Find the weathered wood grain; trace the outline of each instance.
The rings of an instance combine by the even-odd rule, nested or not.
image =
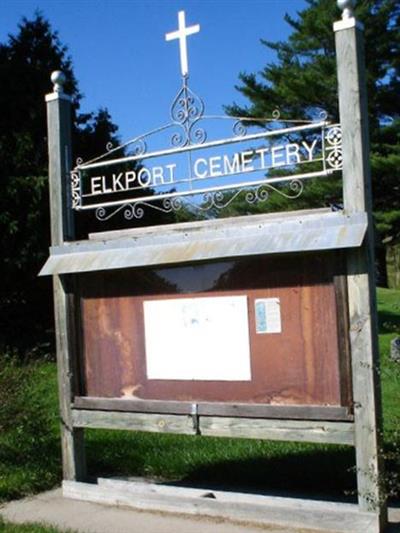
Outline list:
[[[217,416],[234,417],[255,418],[278,419],[309,420],[352,420],[353,416],[349,412],[348,407],[334,406],[302,405],[282,405],[232,404],[227,403],[223,404],[203,402],[198,404],[198,414],[202,416]]]
[[[182,414],[191,415],[192,403],[188,402],[180,402],[157,400],[134,400],[118,398],[90,397],[82,397],[77,396],[74,399],[73,409],[78,409],[110,411],[135,412],[141,413],[170,414]]]
[[[121,480],[105,480],[99,479],[97,484],[89,484],[63,481],[63,496],[70,498],[112,505],[121,505],[144,510],[155,510],[174,513],[215,517],[263,526],[275,525],[284,528],[297,528],[342,533],[373,533],[375,529],[376,515],[360,511],[356,505],[342,503],[286,498],[201,489],[157,485],[152,483],[128,482]]]
[[[335,276],[335,289],[337,312],[337,334],[339,346],[340,383],[341,393],[341,404],[349,407],[350,412],[353,413],[352,379],[351,368],[351,354],[349,334],[349,317],[348,298],[347,275]]]
[[[250,221],[241,228],[236,226],[232,227],[231,219],[226,219],[218,230],[197,227],[196,231],[169,232],[167,228],[160,228],[156,235],[140,234],[132,238],[89,241],[83,241],[59,247],[52,248],[50,257],[40,274],[89,272],[155,265],[170,265],[178,263],[252,256],[256,255],[328,250],[359,246],[364,238],[366,226],[366,219],[363,213],[350,215],[339,213],[310,214],[295,218],[287,217],[277,221],[269,220],[255,224]]]
[[[271,420],[239,418],[217,417],[199,417],[199,426],[201,435],[210,436],[219,436],[249,438],[272,440],[307,442],[344,444],[349,445],[354,445],[354,427],[352,423],[340,422],[309,421],[291,420]]]
[[[71,101],[69,97],[63,94],[58,94],[56,98],[46,99],[47,109],[48,146],[49,162],[49,184],[51,227],[51,242],[52,246],[59,246],[63,244],[65,240],[71,240],[74,236],[74,226],[72,210],[69,207],[70,203],[69,172],[71,168],[72,155],[71,150]]]
[[[269,405],[244,404],[236,403],[200,402],[197,406],[198,415],[217,416],[224,416],[258,418],[314,420],[353,420],[352,415],[347,407],[325,406]],[[87,397],[75,396],[73,405],[75,409],[123,411],[149,413],[192,414],[192,403],[157,400],[133,400],[117,398]]]
[[[350,422],[283,420],[264,419],[197,416],[197,427],[195,427],[192,416],[160,414],[86,410],[80,409],[72,409],[73,427],[84,428],[93,428],[114,429],[171,433],[200,434],[206,436],[253,438],[271,440],[284,440],[304,442],[334,443],[339,444],[354,445],[354,425]]]
[[[348,252],[348,287],[350,338],[352,358],[353,389],[358,490],[360,509],[375,511],[380,521],[380,531],[384,529],[386,521],[386,508],[379,478],[383,475],[380,457],[381,406],[378,374],[379,356],[378,351],[374,264],[374,244],[372,214],[371,184],[369,160],[368,117],[363,49],[364,50],[362,30],[353,19],[336,24],[335,29],[339,90],[339,106],[342,129],[343,163],[343,198],[346,212],[366,212],[368,217],[368,226],[366,238],[362,247]]]
[[[192,417],[185,416],[162,414],[152,414],[106,411],[76,410],[75,408],[72,412],[73,423],[74,427],[81,428],[91,428],[114,429],[155,432],[160,433],[171,433],[194,434]]]
[[[60,406],[63,473],[65,479],[84,479],[86,470],[83,437],[83,430],[74,428],[72,423],[71,406],[72,397],[75,384],[75,350],[76,343],[74,309],[74,295],[66,288],[66,282],[60,275],[54,275],[53,283],[58,380]],[[49,184],[51,227],[51,240],[53,246],[60,245],[67,239],[72,238],[74,232],[72,215],[68,200],[69,180],[69,173],[71,162],[71,103],[69,98],[62,94],[52,94],[50,98],[46,98],[47,104],[48,134],[49,166]]]

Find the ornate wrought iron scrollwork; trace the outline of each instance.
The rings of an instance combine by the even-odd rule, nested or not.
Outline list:
[[[160,206],[149,201],[138,201],[122,205],[108,212],[102,207],[96,209],[96,218],[101,221],[107,221],[118,213],[122,211],[125,220],[142,219],[145,214],[145,207],[165,213],[177,212],[181,209],[184,203],[181,197],[175,197],[173,198],[165,198]],[[156,197],[154,201],[158,201]]]
[[[333,170],[338,170],[342,169],[343,164],[342,143],[342,135],[341,128],[338,124],[326,130],[325,135],[325,142],[326,162],[329,168]]]
[[[318,120],[324,120],[324,121],[328,119],[328,114],[326,110],[321,110],[318,116]]]
[[[239,195],[242,191],[238,190],[233,195],[226,197],[228,192],[221,191],[217,191],[209,192],[204,194],[202,199],[202,203],[198,205],[192,204],[200,211],[205,212],[214,209],[221,210],[228,207]]]
[[[108,220],[118,213],[122,211],[125,219],[130,220],[143,218],[146,207],[155,210],[165,213],[169,213],[176,212],[186,206],[190,206],[191,210],[204,213],[215,209],[220,211],[228,207],[237,198],[241,195],[244,195],[244,199],[249,205],[253,205],[257,203],[265,202],[269,199],[271,191],[276,193],[288,199],[296,199],[302,194],[304,187],[303,182],[295,178],[289,182],[288,187],[291,192],[286,192],[268,183],[264,183],[252,189],[230,189],[223,191],[210,191],[203,194],[200,201],[190,201],[188,197],[183,198],[178,196],[162,199],[161,205],[156,202],[160,201],[155,196],[154,200],[144,201],[139,200],[135,202],[125,204],[117,207],[107,213],[104,207],[97,208],[96,212],[96,216],[99,220],[104,221]]]
[[[234,136],[241,137],[245,136],[247,133],[247,128],[243,123],[241,120],[237,120],[234,124],[232,129],[233,131]]]
[[[179,126],[182,130],[172,135],[171,142],[173,146],[187,146],[191,144],[201,144],[205,142],[207,135],[203,128],[197,127],[196,123],[201,119],[204,113],[204,103],[202,99],[189,89],[187,82],[187,77],[184,77],[182,87],[176,96],[171,107],[171,117],[174,125]]]
[[[199,205],[191,204],[191,206],[195,206],[199,211],[208,211],[212,209],[222,210],[226,208],[238,197],[243,194],[246,202],[250,205],[265,202],[269,199],[271,191],[275,192],[280,195],[288,199],[296,199],[303,193],[304,186],[301,180],[293,179],[289,184],[290,193],[285,192],[274,186],[268,183],[262,184],[255,188],[249,189],[251,190],[245,189],[236,190],[233,194],[229,195],[229,191],[216,191],[205,193],[203,196],[203,202]]]
[[[174,211],[179,211],[183,206],[183,199],[179,197],[174,197],[172,198],[168,198],[164,199],[163,204],[163,208],[158,207],[158,209],[166,213],[168,213]]]
[[[129,204],[124,204],[113,209],[109,211],[104,207],[97,208],[95,213],[98,220],[102,221],[106,221],[112,218],[118,213],[122,211],[123,215],[126,220],[133,220],[134,218],[139,219],[143,217],[145,212],[143,208],[137,203],[133,203]]]
[[[293,179],[288,175],[247,178],[248,172],[263,171],[274,166],[274,153],[268,165],[264,167],[264,154],[262,166],[245,168],[245,163],[240,164],[240,153],[235,153],[232,161],[228,152],[212,163],[219,169],[218,161],[225,163],[224,172],[217,170],[215,175],[198,174],[198,161],[192,161],[192,154],[202,145],[205,149],[228,144],[256,141],[266,138],[270,139],[275,135],[289,134],[308,129],[319,129],[322,141],[321,175],[327,175],[342,168],[341,125],[331,125],[325,121],[327,115],[320,115],[321,122],[282,119],[278,108],[267,118],[204,116],[204,102],[188,86],[188,77],[184,76],[182,86],[175,97],[171,106],[171,122],[139,136],[119,146],[107,145],[108,153],[84,163],[80,158],[71,176],[72,206],[76,209],[94,209],[98,220],[107,221],[119,212],[126,220],[142,219],[147,209],[157,210],[163,213],[170,213],[186,207],[192,212],[205,213],[225,209],[241,194],[243,201],[251,205],[268,200],[272,191],[288,199],[298,198],[303,190],[303,179],[317,175],[319,171],[297,174],[290,168]],[[107,197],[105,202],[92,207],[85,205],[85,197],[94,195],[106,195],[126,191],[120,186],[120,175],[98,178],[94,188],[86,190],[81,183],[82,175],[87,169],[149,158],[168,156],[184,152],[190,153],[183,167],[175,172],[177,186],[172,194],[165,190],[166,182],[161,177],[162,167],[154,167],[157,171],[154,175],[154,196],[136,194],[123,200],[120,195],[116,199]],[[233,137],[206,143],[206,132],[198,123],[205,119],[218,119],[233,120]],[[147,153],[147,142],[150,137],[161,132],[171,132],[171,128],[175,128],[171,141],[173,146],[182,148],[178,150],[168,148]],[[220,175],[227,179],[219,185],[214,186],[215,181],[205,182],[201,178],[211,179]],[[234,177],[228,183],[228,177],[246,172],[246,181],[240,182]],[[109,160],[110,154],[126,149],[120,158]],[[262,132],[248,134],[247,128],[259,126]],[[133,189],[147,188],[138,179]],[[296,154],[297,164],[301,164],[298,147]],[[282,123],[292,123],[293,127],[285,128]],[[115,190],[108,184],[117,183]],[[207,161],[203,159],[201,164],[207,166]],[[250,151],[242,153],[247,157]],[[268,153],[267,149],[258,152]],[[131,188],[125,187],[128,194]],[[286,161],[287,168],[292,166]],[[130,175],[129,184],[133,181]]]
[[[71,171],[71,192],[72,208],[75,209],[79,209],[81,206],[81,194],[80,177],[79,172],[75,171]]]
[[[269,197],[269,193],[264,186],[261,186],[254,190],[252,190],[247,192],[245,198],[247,203],[252,204],[253,204],[266,201]]]
[[[264,124],[264,125],[279,121],[281,117],[280,109],[274,109],[271,115],[271,118],[264,118],[262,119],[254,117],[231,117],[235,121],[232,128],[233,133],[235,137],[244,137],[247,135],[248,127],[246,124],[251,125],[260,124]]]
[[[105,207],[98,207],[95,212],[95,215],[97,219],[101,221],[106,221],[108,220],[123,208],[120,206],[111,213],[107,214],[107,211]]]
[[[133,145],[132,150],[133,154],[136,156],[144,155],[147,151],[147,145],[143,137],[136,139]]]

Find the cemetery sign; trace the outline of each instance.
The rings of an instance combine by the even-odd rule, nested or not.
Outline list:
[[[324,112],[318,113],[315,122],[283,119],[278,110],[274,111],[271,118],[253,118],[204,115],[204,102],[188,86],[189,73],[186,37],[200,31],[199,25],[185,27],[185,12],[178,12],[179,30],[166,34],[166,40],[179,39],[182,80],[182,85],[171,106],[171,122],[116,147],[109,146],[106,153],[84,163],[80,158],[71,173],[72,206],[76,211],[94,209],[99,220],[107,220],[122,210],[126,219],[141,218],[144,213],[143,207],[150,207],[164,212],[177,211],[185,205],[200,211],[226,207],[241,193],[249,204],[267,200],[271,191],[293,199],[297,198],[303,190],[302,179],[329,175],[342,168],[341,125],[329,123]],[[232,133],[230,137],[209,141],[203,122],[232,121]],[[149,150],[148,143],[164,133],[170,133],[170,148]],[[261,132],[249,134],[246,127],[255,125],[261,128]],[[289,188],[282,190],[275,185],[287,183]]]
[[[182,199],[202,194],[204,204],[197,204],[199,209],[206,209],[205,205],[225,207],[237,195],[244,191],[250,203],[264,198],[267,191],[276,190],[275,184],[289,182],[292,193],[286,196],[294,198],[302,193],[304,179],[329,175],[342,168],[341,134],[340,125],[322,121],[311,124],[279,129],[200,144],[189,144],[184,147],[129,156],[111,160],[98,158],[92,162],[78,165],[71,173],[72,187],[72,205],[75,210],[96,209],[99,220],[106,207],[132,205],[132,215],[139,216],[137,206],[162,200],[163,204],[157,208],[167,211],[173,209],[178,210],[183,204]],[[220,193],[233,190],[236,194],[223,198]],[[302,137],[304,140],[290,141],[288,137]],[[144,142],[144,137],[138,137],[132,143]],[[235,148],[223,151],[224,147]],[[213,155],[206,155],[213,149]],[[279,174],[273,173],[279,169]]]
[[[188,36],[199,33],[200,25],[186,26],[184,11],[178,14],[179,29],[166,34],[166,41],[179,40],[182,85],[171,106],[171,121],[120,146],[108,146],[106,153],[71,168],[71,100],[63,91],[64,76],[59,72],[53,73],[54,92],[46,96],[49,134],[49,173],[52,247],[40,275],[53,275],[65,495],[99,502],[112,501],[149,509],[179,510],[243,519],[275,520],[288,527],[310,518],[306,525],[370,533],[383,533],[387,510],[381,486],[381,427],[372,212],[362,28],[353,15],[353,0],[338,0],[343,18],[334,24],[337,62],[340,123],[331,123],[325,115],[316,114],[314,122],[280,115],[278,111],[268,118],[206,116],[204,103],[189,87]],[[204,497],[204,493],[119,480],[100,480],[95,484],[87,483],[84,435],[93,428],[100,428],[337,444],[355,447],[358,505],[286,500],[247,495]],[[236,199],[244,205],[266,202],[273,193],[296,201],[311,179],[342,176],[343,209],[319,208],[232,217],[228,208]],[[124,228],[112,232],[107,221],[119,213],[125,217]],[[87,227],[77,229],[77,222],[90,218],[97,224],[92,234]],[[142,228],[140,220],[147,212],[154,215],[153,226]],[[184,220],[188,210],[196,221],[171,223],[173,219]],[[183,217],[160,216],[156,213],[184,213]],[[220,137],[221,125],[233,126]]]

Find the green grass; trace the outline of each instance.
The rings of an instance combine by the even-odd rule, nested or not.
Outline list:
[[[400,335],[400,291],[391,289],[384,289],[380,288],[378,292],[379,326],[379,334],[381,365],[382,393],[382,397],[384,409],[384,423],[385,431],[393,431],[400,426],[400,364],[390,360],[390,342],[396,335]]]
[[[47,526],[40,524],[35,523],[15,524],[3,521],[0,516],[0,532],[3,533],[59,533],[61,530],[51,526]],[[65,533],[74,533],[74,531],[69,529],[63,529],[62,532]]]
[[[237,487],[243,490],[263,490],[276,494],[287,493],[288,487],[294,492],[305,494],[310,497],[327,496],[340,499],[345,494],[355,495],[356,487],[353,448],[338,446],[274,442],[239,439],[212,438],[96,430],[89,430],[86,438],[89,475],[110,475],[141,476],[196,485]],[[51,488],[61,481],[61,469],[55,363],[46,362],[20,366],[4,360],[0,368],[0,501],[13,499]],[[400,483],[395,474],[400,468],[399,408],[400,402],[400,365],[391,361],[389,356],[390,340],[399,332],[400,318],[400,291],[379,289],[378,294],[380,325],[380,336],[386,453],[392,496],[399,490]],[[2,394],[6,401],[1,408]]]
[[[55,363],[46,362],[22,366],[16,365],[9,361],[2,361],[0,375],[0,501],[8,500],[30,494],[54,486],[60,478],[61,473],[60,462]]]
[[[47,526],[40,524],[35,523],[15,524],[7,522],[3,522],[0,518],[0,533],[11,533],[60,533],[61,530],[51,526]],[[68,530],[62,529],[63,533],[73,533],[73,530]]]

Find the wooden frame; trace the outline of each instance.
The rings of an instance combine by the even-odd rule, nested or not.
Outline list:
[[[339,107],[343,136],[343,196],[345,209],[349,212],[366,212],[368,217],[368,226],[367,235],[362,246],[349,252],[347,256],[347,276],[349,307],[349,325],[353,381],[352,385],[355,410],[355,435],[359,505],[361,510],[371,510],[377,514],[379,524],[377,529],[384,530],[387,520],[387,510],[380,477],[382,476],[381,441],[382,436],[380,387],[379,380],[379,357],[374,256],[374,245],[372,211],[371,182],[369,159],[369,144],[368,121],[363,35],[363,27],[353,18],[348,18],[334,24],[337,60],[339,95]]]
[[[214,402],[201,402],[196,404],[196,416],[214,416],[274,419],[341,421],[353,421],[354,417],[349,408],[338,406],[283,405],[236,403]],[[180,401],[148,400],[131,400],[116,398],[100,398],[83,396],[75,396],[72,407],[75,411],[80,409],[89,410],[122,412],[185,415],[191,416],[193,412],[193,403]]]
[[[72,419],[74,427],[81,428],[117,429],[163,433],[174,433],[194,435],[248,438],[336,444],[354,445],[354,426],[352,422],[293,420],[222,416],[209,416],[161,414],[146,413],[142,412],[137,413],[125,411],[108,411],[72,409]]]
[[[270,528],[273,523],[284,531],[290,529],[315,531],[316,524],[319,531],[343,533],[371,533],[376,530],[376,523],[370,513],[360,511],[357,505],[345,503],[320,501],[274,496],[223,491],[212,488],[191,488],[136,481],[132,482],[99,478],[96,484],[63,481],[63,493],[66,497],[79,500],[85,500],[103,504],[122,505],[139,509],[215,517],[246,524],[250,523]]]
[[[205,225],[200,231],[191,233],[184,227],[163,232],[164,244],[149,229],[142,233],[142,243],[127,250],[124,242],[111,242],[106,246],[95,238],[83,243],[68,243],[74,236],[73,222],[67,204],[67,179],[71,158],[71,100],[58,89],[46,97],[48,113],[52,254],[42,273],[53,274],[64,479],[76,482],[85,478],[83,430],[91,427],[230,436],[347,444],[355,446],[357,463],[358,509],[352,519],[364,520],[361,531],[371,533],[382,532],[388,519],[380,481],[382,470],[380,455],[381,421],[374,266],[374,252],[370,178],[368,156],[368,130],[363,55],[362,28],[353,17],[348,17],[334,25],[335,32],[339,88],[339,105],[343,138],[343,193],[345,210],[338,227],[339,218],[325,213],[317,213],[317,227],[308,226],[308,244],[299,245],[296,238],[288,238],[284,230],[278,247],[271,242],[269,230],[278,224],[273,218],[242,224],[240,220],[233,223],[236,235],[222,222],[215,228]],[[322,413],[315,407],[283,407],[277,410],[271,406],[211,405],[201,403],[194,408],[182,403],[126,402],[74,396],[79,372],[77,365],[78,351],[76,286],[66,275],[89,270],[196,261],[235,256],[231,249],[234,243],[240,255],[307,251],[345,248],[348,275],[337,279],[337,295],[347,292],[347,298],[338,299],[346,324],[338,331],[342,353],[350,353],[352,382],[343,384],[341,394],[346,401],[353,397],[354,415],[335,408],[325,409]],[[83,497],[96,491],[79,484],[65,485],[70,494],[76,491]],[[318,220],[329,220],[330,228],[335,230],[334,238],[321,236]],[[339,237],[341,224],[350,231],[351,237],[344,244]],[[348,360],[344,359],[342,371],[350,374]],[[296,225],[296,221],[288,219],[286,227]],[[119,248],[121,254],[115,263],[115,255]],[[210,233],[217,236],[210,245]]]

